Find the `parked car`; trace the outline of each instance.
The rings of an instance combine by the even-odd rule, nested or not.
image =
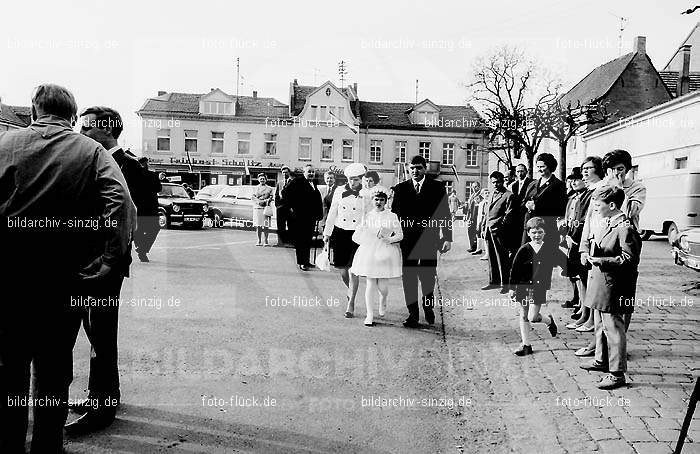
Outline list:
[[[202,228],[209,209],[208,205],[205,201],[191,199],[184,188],[178,184],[162,183],[162,190],[158,193],[159,211],[159,223],[161,228],[169,228],[173,223],[183,225],[191,225],[197,228]]]
[[[700,228],[693,228],[679,233],[672,246],[672,253],[674,258],[674,262],[678,265],[686,266],[700,272]]]
[[[220,227],[227,221],[232,221],[240,223],[245,227],[252,227],[253,206],[252,195],[257,185],[238,185],[234,186],[220,185],[212,185],[206,187],[201,190],[197,197],[201,200],[206,200],[209,205],[208,215],[212,220],[213,226]],[[273,215],[273,220],[277,217]]]
[[[680,231],[700,226],[700,168],[679,169],[646,176],[641,179],[647,190],[647,196],[645,205],[640,215],[640,227],[643,231],[643,239],[648,239],[651,233],[667,235],[669,244],[674,245]]]

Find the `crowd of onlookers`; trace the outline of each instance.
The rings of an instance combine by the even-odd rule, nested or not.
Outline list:
[[[553,175],[558,163],[550,153],[539,154],[535,161],[539,178],[531,179],[526,165],[520,164],[515,168],[515,179],[506,187],[504,174],[497,171],[490,174],[491,189],[481,189],[478,183],[473,183],[464,210],[471,253],[489,261],[489,282],[482,290],[497,289],[519,302],[521,307],[520,326],[522,346],[514,353],[519,356],[531,355],[531,323],[545,323],[552,336],[556,336],[558,327],[552,314],[543,315],[539,312],[547,302],[546,292],[550,287],[553,268],[559,267],[572,284],[573,297],[561,305],[572,310],[572,321],[565,327],[580,332],[595,332],[594,339],[574,353],[578,356],[596,356],[592,363],[581,365],[583,369],[610,372],[599,383],[600,388],[609,389],[624,385],[626,366],[626,333],[634,307],[638,263],[641,250],[639,215],[645,203],[646,191],[642,183],[633,179],[631,155],[626,150],[613,150],[602,157],[588,156],[580,166],[574,168],[565,183]]]

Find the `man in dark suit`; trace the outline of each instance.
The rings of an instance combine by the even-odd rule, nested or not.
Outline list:
[[[536,186],[531,186],[534,180],[529,176],[527,167],[523,164],[518,164],[515,169],[516,179],[512,184],[509,189],[514,196],[514,208],[512,240],[509,245],[509,249],[514,253],[518,250],[523,241],[527,236],[524,230],[525,219],[528,210],[525,205],[529,197],[533,195],[532,191],[536,190]]]
[[[437,252],[444,253],[450,250],[452,238],[451,218],[445,188],[437,181],[426,178],[427,162],[422,156],[414,156],[410,162],[411,179],[398,184],[394,188],[394,195],[392,210],[399,217],[405,238],[400,243],[403,261],[403,272],[402,279],[405,301],[410,315],[403,323],[405,327],[414,328],[419,327],[418,283],[420,282],[425,319],[428,324],[434,324],[434,289],[436,277]]]
[[[286,165],[281,168],[282,175],[276,185],[275,192],[276,219],[278,242],[277,246],[287,246],[290,242],[290,234],[289,215],[287,202],[284,198],[283,193],[284,189],[290,184],[292,180],[290,168]]]
[[[82,403],[71,405],[71,409],[82,414],[80,418],[66,425],[66,433],[73,435],[91,432],[108,426],[114,419],[120,400],[117,339],[119,304],[112,304],[105,306],[84,307],[81,315],[83,327],[91,344],[91,353],[88,389],[88,398]],[[81,114],[81,133],[102,145],[118,164],[137,209],[137,228],[141,228],[141,210],[152,212],[153,185],[142,167],[133,155],[119,146],[117,140],[123,129],[123,124],[120,114],[109,107],[90,107]],[[124,277],[129,277],[130,255],[131,246],[129,243],[129,254],[105,276],[87,286],[84,292],[90,297],[118,301]]]
[[[159,220],[159,215],[158,194],[162,189],[162,185],[159,180],[158,175],[148,169],[148,157],[143,157],[138,160],[144,170],[146,176],[143,190],[139,196],[140,200],[135,202],[138,212],[138,226],[134,240],[134,244],[140,261],[145,262],[150,262],[147,255],[156,239],[160,229]]]
[[[546,248],[558,247],[559,241],[559,234],[557,226],[557,219],[564,217],[566,208],[567,196],[566,184],[553,175],[557,167],[557,160],[549,153],[540,153],[536,159],[536,165],[541,178],[532,183],[533,188],[529,191],[525,205],[528,210],[525,217],[525,222],[534,217],[539,217],[545,220],[545,236],[544,241]],[[522,238],[522,245],[529,241],[525,231]]]
[[[323,208],[321,195],[314,181],[314,167],[308,163],[304,168],[302,177],[293,180],[282,190],[282,197],[289,209],[289,215],[292,221],[292,231],[296,252],[297,263],[300,270],[307,271],[314,266],[309,261],[310,246],[314,235],[317,222],[323,217]]]
[[[3,273],[3,302],[0,306],[0,453],[24,453],[27,425],[30,370],[33,394],[33,420],[32,453],[63,453],[63,427],[66,421],[69,386],[73,378],[72,351],[80,324],[79,311],[81,289],[86,282],[107,282],[113,271],[121,268],[127,258],[135,220],[135,209],[122,174],[114,160],[99,143],[72,131],[78,114],[74,96],[65,88],[46,83],[36,88],[32,97],[32,124],[27,128],[0,133],[0,251],[13,262]]]
[[[504,187],[504,175],[500,172],[496,171],[491,173],[490,180],[493,187],[489,201],[485,237],[487,247],[489,264],[489,284],[481,289],[488,290],[501,287],[501,293],[507,293],[510,269],[510,257],[508,245],[508,241],[510,234],[511,236],[515,203],[513,194]]]

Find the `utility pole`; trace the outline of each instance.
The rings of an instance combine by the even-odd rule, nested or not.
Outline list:
[[[240,77],[240,60],[238,56],[236,59],[236,80],[237,78],[236,87],[236,102],[238,102],[239,95]]]
[[[340,79],[341,89],[344,89],[345,77],[348,73],[347,66],[347,62],[343,60],[341,60],[338,65],[338,72]]]
[[[419,80],[417,79],[416,79],[415,88],[415,102],[416,106],[418,102],[419,84]]]
[[[625,29],[628,18],[623,17],[615,14],[611,12],[608,13],[620,20],[620,25],[618,39],[618,55],[619,57],[622,53],[623,41],[623,33]]]

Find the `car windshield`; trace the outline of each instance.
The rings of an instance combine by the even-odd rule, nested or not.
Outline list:
[[[200,190],[197,194],[197,196],[211,196],[213,197],[220,193],[224,188],[225,187],[220,187],[222,186],[217,187],[211,186],[213,187],[206,187]]]
[[[176,197],[189,198],[189,196],[183,187],[176,185],[163,185],[161,191],[158,195],[161,197]]]

